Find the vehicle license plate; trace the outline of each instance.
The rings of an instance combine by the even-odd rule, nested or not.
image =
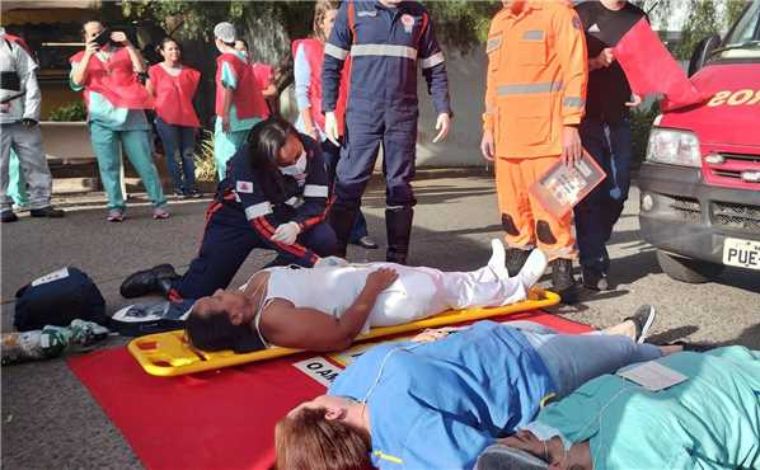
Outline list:
[[[730,238],[726,238],[724,242],[723,253],[723,265],[747,268],[756,270],[760,270],[760,241],[756,241]]]

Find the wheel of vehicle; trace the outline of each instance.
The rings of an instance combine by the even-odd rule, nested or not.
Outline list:
[[[724,266],[708,262],[678,256],[667,253],[661,250],[657,250],[657,261],[662,270],[671,278],[682,282],[691,283],[702,283],[707,282],[718,275],[724,270]]]

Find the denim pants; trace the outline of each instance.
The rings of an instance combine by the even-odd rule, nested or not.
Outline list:
[[[601,375],[612,373],[629,364],[657,359],[662,356],[660,349],[652,344],[638,344],[626,336],[614,335],[607,335],[597,332],[578,335],[555,334],[546,329],[534,328],[528,329],[520,328],[520,331],[542,359],[557,389],[558,398],[568,395],[586,382]]]
[[[190,127],[172,125],[157,117],[155,121],[156,129],[162,142],[167,165],[173,184],[175,192],[181,192],[186,194],[196,191],[194,158],[195,142],[194,128]],[[177,157],[179,152],[179,164]]]
[[[334,145],[329,140],[325,139],[322,143],[322,147],[323,155],[328,166],[328,170],[329,180],[331,184],[334,183],[337,164],[340,157],[340,147]],[[355,220],[348,240],[353,243],[357,242],[362,238],[368,235],[368,230],[366,220],[364,214],[359,210]]]
[[[580,254],[580,263],[583,267],[606,273],[609,267],[609,257],[605,244],[609,240],[614,226],[621,214],[628,195],[630,184],[630,169],[632,157],[632,135],[629,117],[622,118],[614,123],[591,117],[582,120],[580,127],[580,136],[584,147],[606,172],[607,178],[590,194],[575,207],[575,215],[577,242]]]

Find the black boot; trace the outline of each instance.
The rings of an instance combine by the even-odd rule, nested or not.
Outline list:
[[[123,297],[127,298],[131,298],[143,296],[151,294],[159,294],[166,295],[170,289],[172,281],[180,277],[170,264],[161,264],[150,269],[136,272],[129,276],[120,286],[120,292]]]
[[[335,232],[337,240],[337,251],[336,256],[346,258],[346,253],[351,231],[358,212],[358,210],[342,206],[333,205],[330,209],[329,216],[329,222]]]
[[[559,258],[551,261],[552,272],[551,276],[552,282],[552,290],[561,296],[563,303],[569,304],[576,303],[578,299],[578,287],[572,271],[572,260]]]
[[[386,261],[406,265],[412,225],[413,215],[413,211],[412,207],[399,207],[401,208],[386,209],[385,214],[387,241],[387,248]]]
[[[525,250],[517,248],[508,248],[506,251],[506,267],[510,277],[516,276],[520,271],[527,260],[532,250]]]

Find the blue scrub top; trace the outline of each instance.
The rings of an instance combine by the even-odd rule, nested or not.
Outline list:
[[[555,390],[544,363],[518,330],[492,321],[482,321],[465,330],[431,343],[400,342],[376,346],[361,356],[336,379],[327,393],[366,401],[369,409],[373,465],[378,468],[443,469],[472,467],[481,451],[499,437],[506,436],[518,426],[528,423],[537,413],[543,398]]]

